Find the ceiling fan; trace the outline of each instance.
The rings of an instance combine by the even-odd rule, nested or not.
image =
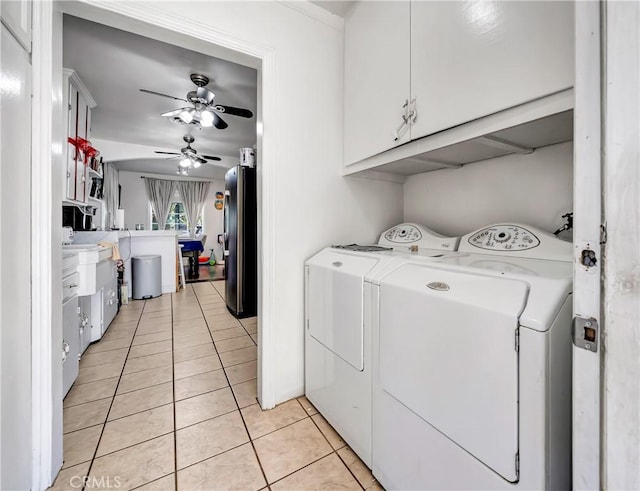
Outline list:
[[[192,105],[164,113],[161,116],[169,118],[173,122],[186,125],[199,125],[203,127],[209,127],[214,126],[218,129],[224,129],[229,126],[218,114],[226,114],[246,118],[253,118],[253,113],[247,109],[240,108],[218,104],[214,104],[215,95],[212,91],[205,87],[209,82],[209,78],[203,74],[190,74],[191,81],[198,87],[195,91],[188,92],[185,99],[164,94],[154,91],[146,89],[139,89],[143,92],[193,104]]]
[[[182,175],[188,175],[188,170],[191,168],[197,168],[204,164],[208,163],[208,161],[221,161],[221,157],[206,155],[200,155],[191,145],[195,140],[193,136],[189,135],[185,135],[183,138],[187,145],[180,149],[180,153],[176,152],[154,151],[158,154],[173,155],[170,159],[174,159],[181,158],[177,170],[177,174]]]

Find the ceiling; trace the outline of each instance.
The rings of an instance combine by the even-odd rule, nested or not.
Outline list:
[[[145,146],[147,155],[131,155],[131,159],[118,154],[116,166],[122,170],[175,175],[178,160],[167,160],[154,154],[152,150],[177,151],[184,146],[183,136],[189,133],[196,139],[192,146],[201,154],[214,155],[223,158],[222,162],[204,165],[189,174],[196,177],[222,178],[227,168],[237,164],[240,148],[254,146],[256,141],[257,85],[257,71],[251,68],[71,16],[65,14],[63,33],[63,67],[75,70],[97,103],[92,111],[91,138]],[[188,92],[196,88],[189,78],[190,73],[202,73],[211,79],[207,87],[215,93],[215,103],[251,109],[255,116],[249,119],[226,115],[222,117],[228,124],[228,128],[219,130],[214,127],[200,129],[175,124],[160,116],[161,113],[189,105],[183,102],[140,92],[140,87],[184,99]],[[108,153],[103,152],[104,160],[110,160]]]

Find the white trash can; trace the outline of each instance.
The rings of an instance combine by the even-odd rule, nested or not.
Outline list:
[[[133,299],[147,299],[157,297],[162,295],[162,280],[161,255],[141,255],[132,258],[132,293]]]

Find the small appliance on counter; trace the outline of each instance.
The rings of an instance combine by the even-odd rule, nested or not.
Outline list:
[[[62,220],[63,226],[72,228],[75,231],[91,231],[96,229],[93,226],[93,216],[92,212],[86,212],[79,207],[74,205],[63,206],[63,213]]]

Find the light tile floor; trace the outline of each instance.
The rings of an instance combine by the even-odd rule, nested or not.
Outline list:
[[[101,341],[92,345],[82,357],[79,377],[64,401],[64,464],[52,489],[78,489],[83,476],[89,476],[85,489],[102,488],[153,490],[199,490],[232,489],[244,490],[381,489],[367,468],[309,402],[303,397],[286,402],[269,411],[262,411],[257,404],[256,394],[257,324],[255,318],[239,321],[227,312],[224,302],[224,281],[189,284],[184,291],[150,300],[133,302],[123,307]]]

